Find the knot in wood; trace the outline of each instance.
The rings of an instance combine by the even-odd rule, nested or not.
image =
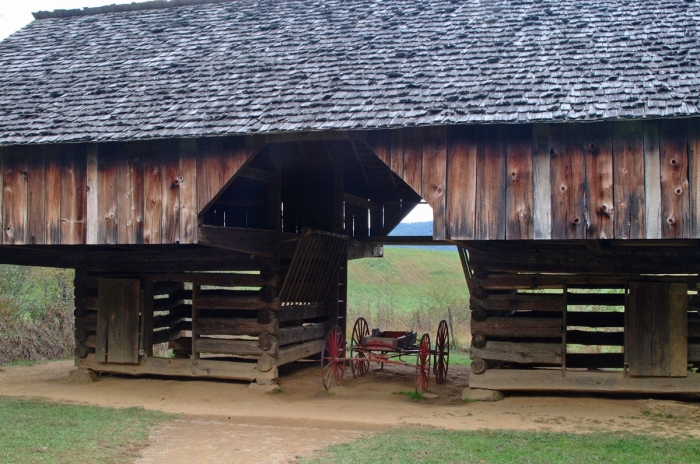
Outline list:
[[[574,217],[576,218],[573,218],[572,222],[574,225],[578,225],[580,222],[581,221],[579,217]]]
[[[675,220],[674,217],[671,216],[667,218],[667,222],[669,225],[673,225],[675,224]]]
[[[678,162],[677,161],[676,159],[672,159],[671,158],[670,163],[672,166],[676,166]]]
[[[675,194],[680,196],[681,194],[682,196],[683,191],[681,187],[677,187],[675,190]]]
[[[440,187],[439,186],[436,190],[436,195],[441,196],[443,193],[443,189]]]
[[[566,191],[567,187],[564,185],[563,184],[560,188],[562,192]]]

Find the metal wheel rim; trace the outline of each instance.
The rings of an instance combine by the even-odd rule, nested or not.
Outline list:
[[[325,340],[321,359],[322,381],[325,389],[328,390],[340,384],[343,378],[345,369],[345,361],[340,360],[345,357],[345,341],[343,335],[338,326],[334,326],[327,335]]]
[[[364,352],[358,351],[356,347],[360,345],[363,337],[369,335],[369,330],[367,321],[361,317],[356,320],[354,325],[350,342],[350,358],[365,358],[366,356]],[[360,377],[366,375],[369,370],[369,361],[355,360],[351,360],[350,363],[351,370],[354,378]]]
[[[434,366],[434,371],[436,379],[436,383],[443,384],[447,376],[449,363],[449,329],[445,320],[440,322],[436,338],[436,346],[435,348],[436,352]]]
[[[429,379],[431,359],[430,344],[430,338],[428,334],[424,334],[421,339],[416,361],[416,371],[415,390],[417,393],[421,393],[427,390]]]

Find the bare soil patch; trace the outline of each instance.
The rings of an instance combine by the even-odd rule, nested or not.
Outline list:
[[[649,411],[667,411],[662,407],[667,401],[678,400],[693,407],[700,405],[698,397],[666,398],[653,400],[654,408],[649,408],[649,398],[629,396],[536,395],[530,394],[510,395],[497,403],[464,403],[460,395],[467,382],[468,366],[451,366],[446,384],[431,383],[429,390],[438,397],[416,401],[394,393],[413,390],[413,370],[405,367],[387,367],[382,371],[373,369],[367,377],[353,379],[348,369],[343,385],[330,392],[323,391],[318,364],[301,363],[281,369],[280,393],[265,393],[249,389],[246,383],[149,377],[143,378],[104,376],[97,382],[85,386],[68,383],[68,373],[73,368],[71,360],[26,366],[5,367],[0,374],[0,395],[41,398],[111,407],[141,407],[182,414],[181,418],[156,428],[139,462],[203,463],[208,462],[288,462],[322,447],[393,427],[424,426],[464,430],[483,429],[540,430],[573,432],[616,431],[700,437],[694,416],[681,417]]]

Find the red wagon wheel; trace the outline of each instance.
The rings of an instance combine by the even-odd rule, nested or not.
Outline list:
[[[436,339],[434,362],[434,372],[436,379],[436,383],[440,384],[444,383],[447,376],[449,359],[449,352],[450,348],[449,343],[449,329],[446,321],[442,320],[439,324]]]
[[[322,377],[324,387],[327,391],[340,384],[343,378],[345,369],[345,339],[340,329],[336,324],[328,333],[325,340],[321,359]]]
[[[369,360],[361,360],[362,358],[366,358],[366,354],[357,348],[362,344],[362,338],[369,335],[369,329],[367,321],[361,317],[356,320],[353,329],[350,344],[350,358],[361,358],[359,359],[352,359],[350,362],[352,373],[355,378],[363,376],[367,374],[369,370]]]
[[[428,383],[429,379],[431,358],[430,339],[429,335],[426,333],[421,338],[417,355],[416,364],[416,368],[415,389],[416,393],[421,393],[427,390]]]

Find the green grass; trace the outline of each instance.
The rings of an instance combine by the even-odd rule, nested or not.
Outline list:
[[[147,439],[150,427],[174,416],[159,412],[146,411],[141,408],[115,409],[0,397],[0,462],[7,463],[116,463],[130,460]]]
[[[392,394],[405,396],[413,400],[418,401],[423,400],[424,398],[423,394],[421,392],[411,391],[397,391],[392,393]]]
[[[452,349],[449,354],[449,365],[471,365],[471,360],[468,353],[470,352],[456,349]]]
[[[345,444],[332,446],[315,454],[311,459],[300,461],[304,463],[407,463],[431,463],[442,464],[451,462],[492,464],[529,463],[568,463],[575,464],[598,463],[694,463],[700,461],[700,440],[668,438],[620,433],[573,434],[567,433],[504,431],[454,431],[423,429],[400,429],[376,435],[370,438]]]
[[[424,250],[417,248],[395,248],[389,247],[384,249],[384,258],[354,260],[349,263],[348,274],[348,304],[355,307],[369,304],[375,310],[378,304],[390,304],[402,311],[423,309],[427,306],[455,301],[468,302],[468,291],[458,254],[450,251]]]

